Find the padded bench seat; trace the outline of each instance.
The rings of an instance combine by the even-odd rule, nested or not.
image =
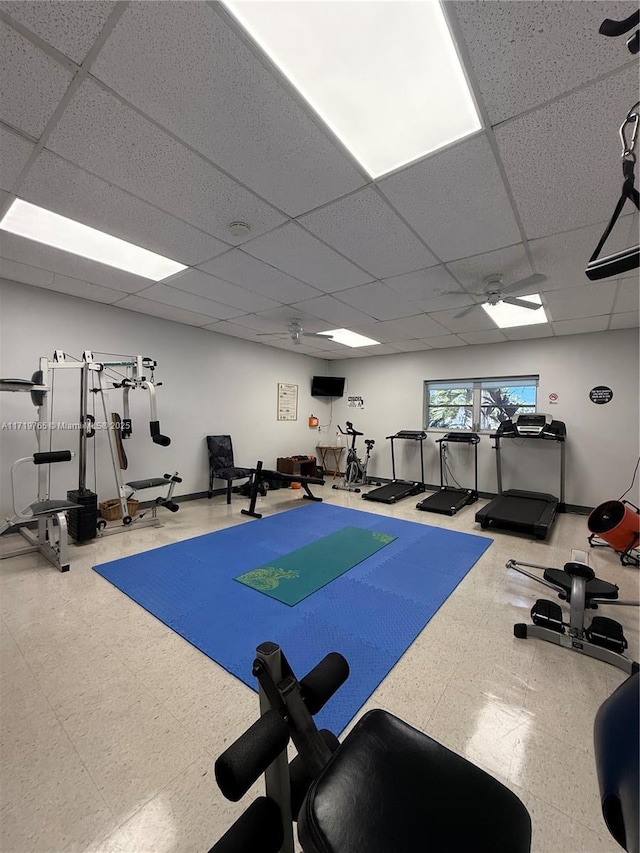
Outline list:
[[[529,853],[531,838],[531,821],[526,808],[514,793],[478,767],[386,711],[374,709],[363,716],[309,788],[298,817],[298,835],[305,853]]]

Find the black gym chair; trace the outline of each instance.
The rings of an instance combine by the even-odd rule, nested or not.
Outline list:
[[[209,461],[209,481],[208,498],[213,497],[213,479],[225,480],[227,485],[226,496],[227,505],[231,503],[231,495],[233,480],[249,478],[253,471],[249,468],[235,467],[232,441],[230,435],[210,435],[206,437]]]
[[[211,853],[294,853],[293,821],[297,821],[299,841],[305,853],[468,853],[529,853],[532,823],[526,808],[514,793],[478,767],[386,711],[373,709],[360,719],[341,745],[330,731],[318,731],[312,718],[350,674],[346,660],[336,652],[329,655],[299,682],[279,647],[271,642],[260,645],[252,672],[258,677],[262,717],[217,759],[214,772],[221,791],[227,799],[238,801],[264,771],[267,796],[256,799],[212,849]],[[289,764],[286,751],[291,738],[299,755]]]

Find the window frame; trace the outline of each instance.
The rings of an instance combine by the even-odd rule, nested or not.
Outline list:
[[[430,390],[462,390],[466,388],[471,390],[471,405],[460,404],[454,408],[471,408],[472,418],[472,426],[463,428],[481,434],[490,434],[495,431],[495,427],[485,428],[481,426],[483,409],[487,406],[482,404],[483,391],[490,389],[514,387],[533,387],[535,392],[533,405],[525,404],[517,408],[521,410],[536,412],[538,403],[539,375],[533,374],[518,376],[510,376],[462,378],[438,380],[424,380],[423,405],[423,419],[424,429],[431,432],[443,433],[459,429],[460,427],[430,426]]]

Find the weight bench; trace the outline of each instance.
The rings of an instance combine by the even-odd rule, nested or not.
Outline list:
[[[520,798],[487,773],[385,710],[371,710],[360,719],[342,743],[328,730],[318,731],[313,718],[350,674],[347,662],[338,652],[329,654],[299,682],[278,645],[267,642],[257,648],[253,671],[258,680],[262,716],[215,761],[217,784],[226,798],[237,803],[264,771],[266,796],[256,799],[208,853],[294,853],[293,821],[297,821],[298,840],[306,853],[465,853],[530,853],[531,819]],[[287,752],[288,741],[292,739],[298,754],[289,764]]]
[[[263,461],[258,461],[255,469],[250,469],[251,475],[249,494],[250,502],[249,509],[242,509],[241,513],[258,519],[262,518],[262,514],[256,512],[255,508],[258,495],[265,496],[266,492],[262,487],[262,478],[267,477],[271,480],[286,483],[299,483],[305,491],[303,498],[317,502],[322,502],[322,498],[313,495],[309,488],[310,485],[324,485],[324,479],[316,477],[308,477],[297,474],[287,474],[277,471],[263,469]]]

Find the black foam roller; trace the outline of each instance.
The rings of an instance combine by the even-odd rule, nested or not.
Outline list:
[[[269,710],[238,738],[217,760],[214,766],[216,779],[221,792],[228,799],[237,803],[256,780],[287,746],[289,739],[289,729],[281,715],[276,710]]]
[[[349,665],[345,658],[337,652],[332,652],[316,665],[300,682],[303,697],[308,710],[313,715],[319,711],[347,679],[349,675]]]

